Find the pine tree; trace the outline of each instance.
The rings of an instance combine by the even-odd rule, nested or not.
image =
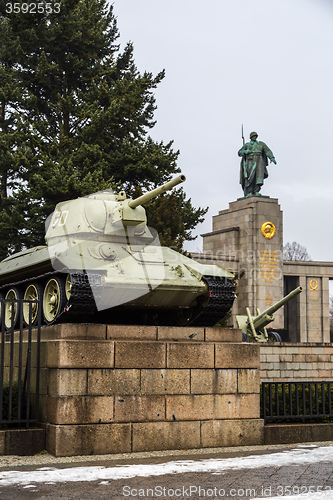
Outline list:
[[[164,77],[164,70],[155,76],[147,72],[140,74],[134,63],[133,45],[129,42],[122,53],[119,49],[116,20],[113,10],[105,0],[62,0],[60,9],[53,8],[53,13],[18,13],[1,17],[1,29],[0,52],[1,71],[6,72],[5,83],[16,82],[9,97],[5,93],[6,85],[0,82],[0,95],[5,105],[15,117],[10,126],[10,131],[6,130],[4,117],[0,140],[1,154],[5,156],[10,151],[8,159],[2,163],[1,179],[11,186],[11,203],[7,193],[1,193],[0,229],[3,233],[10,220],[10,210],[17,218],[15,247],[4,239],[1,254],[22,248],[44,243],[44,220],[59,201],[86,195],[110,187],[119,187],[132,196],[162,184],[178,173],[177,160],[179,152],[173,150],[173,143],[156,142],[147,134],[154,125],[154,112],[156,108],[154,90]],[[202,218],[206,210],[194,209],[181,190],[178,195],[173,194],[166,198],[177,208],[178,222],[169,231],[168,244],[181,248],[184,241],[191,238],[191,231]],[[154,217],[160,231],[165,232],[170,220],[156,211],[163,201],[150,203],[152,218],[149,222],[153,227]],[[10,149],[7,141],[13,141]]]
[[[26,138],[20,126],[20,115],[24,99],[26,94],[18,74],[15,61],[20,57],[20,42],[13,34],[10,26],[0,15],[0,34],[1,38],[0,51],[0,229],[1,233],[0,246],[0,256],[4,257],[9,253],[21,250],[23,234],[18,232],[18,227],[23,226],[23,219],[18,200],[15,195],[21,179],[22,167],[28,162],[23,145]]]
[[[194,209],[190,199],[186,200],[184,191],[178,188],[177,192],[166,193],[151,201],[146,208],[149,225],[158,232],[161,245],[170,247],[178,251],[182,251],[184,242],[196,239],[190,234],[199,222],[203,222],[207,209]]]

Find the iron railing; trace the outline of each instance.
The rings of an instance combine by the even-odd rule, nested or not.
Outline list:
[[[38,422],[40,371],[40,338],[41,316],[39,300],[7,300],[1,299],[0,303],[1,309],[0,370],[0,425],[12,425],[29,428],[30,424]],[[8,320],[8,307],[11,307],[11,311],[15,311]],[[27,308],[28,310],[28,322],[24,320],[23,310],[25,304],[25,319],[27,320]],[[32,312],[37,309],[37,314]]]
[[[333,382],[322,381],[314,382],[303,381],[301,382],[262,382],[261,415],[266,423],[274,421],[302,421],[307,420],[322,421],[333,418],[332,406],[333,394]]]

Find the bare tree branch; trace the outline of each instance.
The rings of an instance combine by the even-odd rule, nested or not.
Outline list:
[[[291,261],[310,261],[312,260],[305,247],[294,241],[295,242],[289,243],[289,242],[284,245],[283,250],[283,256],[284,260]]]

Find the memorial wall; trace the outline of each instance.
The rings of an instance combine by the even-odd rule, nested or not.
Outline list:
[[[329,280],[333,278],[333,262],[297,261],[283,261],[283,214],[277,199],[261,196],[250,196],[230,203],[228,209],[220,211],[218,215],[213,216],[213,226],[212,231],[203,235],[203,252],[192,254],[194,259],[204,263],[216,263],[237,275],[237,294],[229,324],[236,327],[236,315],[240,314],[244,315],[246,307],[250,308],[251,314],[257,315],[257,307],[262,312],[298,286],[303,287],[303,292],[288,303],[274,314],[275,320],[272,327],[280,333],[283,341],[326,343],[330,342],[329,316]]]

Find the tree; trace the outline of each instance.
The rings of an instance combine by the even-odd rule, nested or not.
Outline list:
[[[1,232],[0,249],[0,256],[4,257],[8,254],[21,249],[23,234],[19,235],[17,229],[22,222],[22,216],[18,202],[14,195],[20,182],[21,170],[27,159],[25,153],[26,149],[23,145],[26,138],[20,126],[20,113],[26,94],[14,63],[15,59],[19,58],[20,46],[18,39],[14,37],[10,26],[0,14],[0,31],[1,35],[0,50],[0,228]]]
[[[13,211],[17,216],[15,249],[5,237],[1,250],[2,255],[17,249],[44,243],[44,221],[57,202],[82,196],[110,187],[124,189],[129,196],[140,194],[165,182],[178,172],[177,160],[179,152],[172,149],[173,143],[156,142],[147,134],[154,126],[154,112],[156,108],[154,90],[164,77],[164,70],[155,76],[147,72],[140,74],[134,63],[133,45],[129,42],[121,54],[116,42],[119,36],[113,9],[105,0],[63,0],[59,11],[53,7],[53,13],[14,13],[0,19],[0,64],[3,71],[7,71],[4,82],[17,82],[8,98],[4,91],[5,85],[0,83],[8,116],[13,115],[9,131],[2,127],[0,142],[3,151],[11,151],[2,172],[2,180],[10,189],[12,200],[9,208],[5,206],[9,198],[8,190],[1,191],[0,229],[3,233]],[[169,231],[168,244],[181,248],[184,241],[192,238],[191,230],[201,221],[207,210],[194,208],[181,189],[170,195],[166,198],[177,207],[177,221]],[[164,202],[155,200],[150,203],[151,212],[163,234],[170,222],[161,208]],[[3,141],[12,141],[11,148]]]
[[[176,192],[166,193],[152,201],[146,206],[148,222],[150,226],[157,230],[159,234],[160,242],[162,246],[169,246],[176,250],[181,251],[185,240],[189,241],[195,239],[191,234],[191,230],[200,222],[204,221],[204,215],[208,209],[193,209],[190,199],[186,201],[184,192],[180,190]]]
[[[308,253],[306,248],[295,241],[291,243],[286,243],[283,248],[283,256],[284,260],[291,261],[310,261],[311,259],[310,255]]]

